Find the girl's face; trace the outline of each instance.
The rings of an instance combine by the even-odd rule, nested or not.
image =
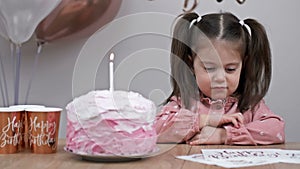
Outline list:
[[[238,44],[229,41],[221,40],[210,41],[212,44],[201,46],[194,61],[194,71],[196,78],[197,84],[202,93],[207,96],[214,100],[219,99],[224,99],[229,96],[233,94],[236,90],[238,86],[242,67],[242,61],[240,53],[238,49]]]

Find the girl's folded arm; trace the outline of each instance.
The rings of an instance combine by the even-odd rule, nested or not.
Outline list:
[[[225,126],[227,137],[225,144],[239,144],[262,145],[284,143],[285,141],[284,126],[285,128],[284,120],[280,117],[275,114],[267,107],[263,101],[259,105],[258,109],[254,113],[252,121],[240,126],[240,128],[233,127],[232,125]]]
[[[190,112],[192,111],[179,107],[181,106],[176,103],[176,101],[172,101],[165,105],[162,109],[162,110],[156,117],[156,121],[155,125],[158,136],[158,142],[162,142],[167,143],[165,142],[179,143],[184,142],[188,140],[194,136],[198,131],[199,133],[199,118],[197,114],[198,113]]]

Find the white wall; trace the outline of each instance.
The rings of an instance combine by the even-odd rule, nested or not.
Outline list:
[[[156,0],[152,1],[144,0],[123,0],[121,8],[114,22],[109,25],[89,39],[58,40],[44,45],[40,58],[29,99],[29,104],[43,104],[49,106],[64,107],[75,97],[95,89],[108,89],[108,71],[107,59],[109,52],[114,51],[116,55],[115,64],[115,76],[116,88],[141,92],[144,96],[154,100],[158,104],[163,101],[170,91],[168,76],[169,68],[170,27],[174,17],[182,12],[183,0],[176,1],[172,0]],[[242,19],[249,17],[255,18],[265,26],[271,43],[273,58],[273,77],[270,90],[266,98],[267,103],[272,110],[283,117],[286,122],[286,135],[287,141],[300,141],[300,135],[298,134],[300,113],[298,106],[300,79],[298,73],[300,69],[298,65],[299,59],[299,53],[296,46],[300,37],[299,11],[300,1],[296,0],[284,1],[285,0],[270,1],[246,0],[245,5],[238,5],[235,0],[227,0],[221,3],[211,0],[201,0],[196,10],[200,15],[208,12],[231,11]],[[22,45],[20,104],[24,103],[24,98],[33,64],[36,48],[34,36],[30,40]],[[0,53],[3,60],[10,90],[11,100],[13,95],[12,88],[13,70],[10,55],[9,43],[0,37]],[[61,117],[60,137],[65,137],[66,127],[66,115],[64,110]]]

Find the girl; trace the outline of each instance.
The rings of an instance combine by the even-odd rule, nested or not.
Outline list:
[[[282,118],[274,114],[266,105],[263,99],[269,88],[271,77],[271,54],[268,39],[264,27],[254,19],[240,20],[231,13],[218,13],[201,16],[195,13],[186,13],[179,17],[174,29],[171,50],[171,79],[173,91],[157,116],[156,123],[156,128],[159,142],[184,142],[194,145],[202,144],[257,145],[267,144],[284,143],[285,139],[284,128],[284,122]]]

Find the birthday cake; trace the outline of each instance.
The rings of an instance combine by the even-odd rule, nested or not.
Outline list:
[[[67,114],[67,127],[66,144],[65,149],[77,154],[97,155],[130,156],[146,155],[156,150],[156,132],[153,124],[155,119],[156,111],[155,104],[138,93],[133,92],[117,91],[111,92],[107,90],[99,90],[97,91],[92,91],[75,99],[66,106]]]

